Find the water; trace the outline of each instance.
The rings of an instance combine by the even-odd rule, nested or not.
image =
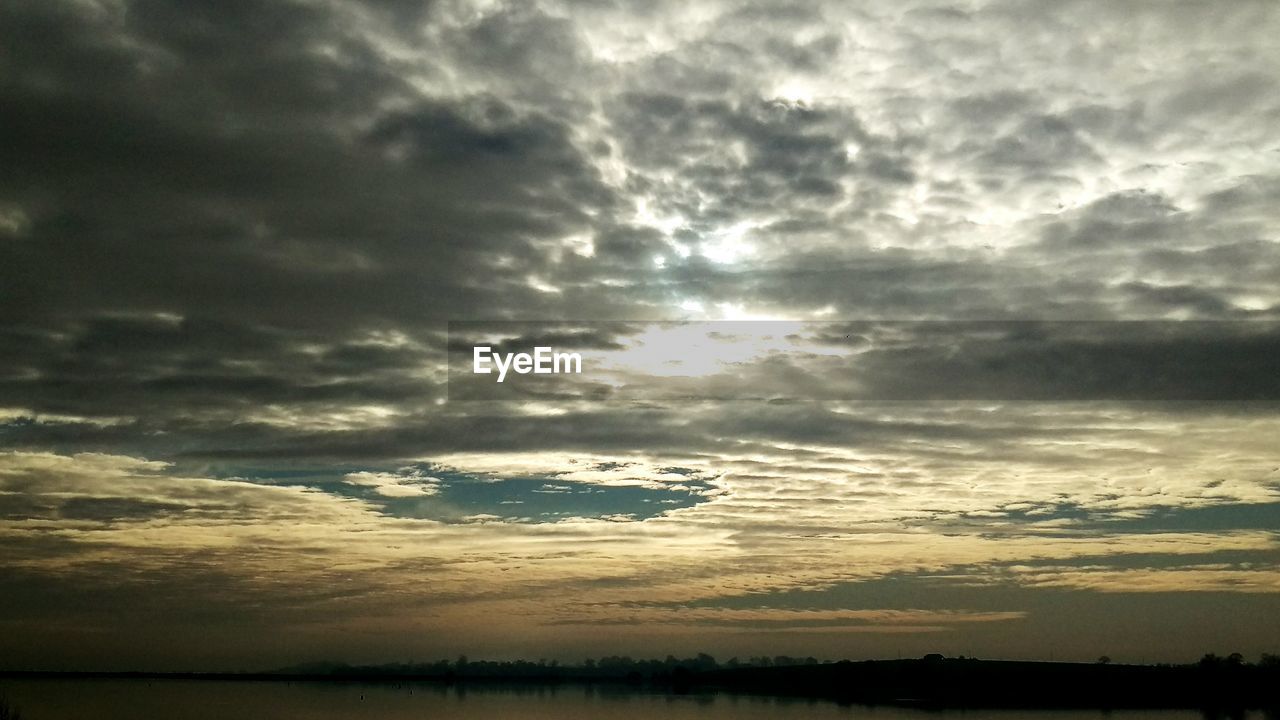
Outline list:
[[[225,720],[236,718],[310,720],[424,720],[504,719],[561,720],[659,719],[746,720],[762,719],[977,720],[1201,720],[1219,717],[1192,710],[954,710],[941,712],[889,707],[843,706],[827,701],[747,696],[721,693],[680,695],[617,688],[570,685],[555,687],[470,686],[462,688],[423,683],[390,684],[136,680],[0,679],[0,693],[22,712],[23,720]],[[1222,720],[1265,720],[1262,713],[1222,716]]]

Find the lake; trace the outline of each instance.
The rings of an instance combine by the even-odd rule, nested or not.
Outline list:
[[[681,695],[605,686],[481,686],[451,687],[427,683],[386,684],[118,679],[0,679],[0,693],[22,712],[23,720],[156,720],[173,717],[185,720],[226,720],[230,718],[328,720],[359,718],[370,720],[530,718],[536,720],[603,720],[629,718],[675,720],[686,718],[717,720],[861,718],[880,720],[1018,720],[1204,720],[1217,717],[1193,710],[963,710],[933,711],[883,706],[842,706],[832,702],[713,693]],[[1232,718],[1271,720],[1276,716],[1252,712]]]

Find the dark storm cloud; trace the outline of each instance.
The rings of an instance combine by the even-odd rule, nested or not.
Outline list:
[[[140,422],[103,426],[58,422],[12,422],[4,426],[2,436],[17,447],[48,447],[66,451],[108,451],[125,446],[147,457],[169,457],[198,467],[206,461],[233,468],[237,460],[303,462],[310,460],[367,464],[461,452],[509,453],[555,451],[622,453],[640,450],[697,456],[768,450],[774,442],[827,443],[853,448],[919,447],[919,453],[932,451],[920,443],[1010,443],[1089,432],[1087,426],[1073,430],[1001,423],[989,426],[956,424],[941,417],[904,419],[873,405],[854,406],[857,412],[837,412],[809,399],[792,403],[738,402],[725,406],[705,399],[666,404],[593,403],[530,423],[530,417],[514,413],[523,394],[497,402],[451,402],[446,410],[397,415],[394,425],[318,429],[303,416],[282,425],[257,422],[240,417],[230,423],[211,411],[206,420],[145,418]],[[735,384],[731,389],[740,401],[743,389]],[[534,400],[555,400],[554,396],[535,394]],[[316,413],[326,405],[317,402],[309,412]],[[568,396],[581,403],[580,393]]]
[[[854,363],[870,396],[891,399],[1149,400],[1280,400],[1280,387],[1275,381],[1280,338],[1273,323],[1186,322],[1175,323],[1137,322],[1075,323],[927,323],[878,326],[888,332],[882,346],[864,350]],[[876,332],[876,324],[849,324],[846,336],[860,342]]]
[[[356,342],[316,345],[313,333],[261,328],[226,321],[117,316],[92,318],[77,326],[60,328],[61,336],[37,336],[26,340],[11,361],[13,374],[0,382],[8,401],[22,407],[83,416],[99,415],[177,419],[195,410],[197,415],[218,409],[241,408],[273,402],[400,402],[430,393],[430,385],[404,376],[428,362],[429,355],[420,348]]]
[[[21,213],[15,236],[0,244],[0,314],[4,319],[4,395],[9,403],[43,412],[177,418],[274,403],[342,404],[420,402],[432,397],[431,384],[406,375],[431,363],[427,349],[444,317],[502,314],[514,298],[531,312],[553,308],[525,284],[529,269],[546,263],[535,243],[562,235],[614,201],[561,122],[484,94],[448,99],[414,98],[396,65],[328,9],[297,4],[139,2],[115,9],[40,2],[11,4],[4,11],[3,135],[0,198]],[[398,346],[369,344],[369,333],[398,333]]]
[[[319,7],[243,2],[191,6],[141,2],[119,12],[24,2],[7,8],[5,98],[4,199],[22,209],[23,236],[4,245],[4,313],[17,320],[52,322],[98,310],[162,311],[320,328],[338,334],[381,323],[413,324],[445,312],[484,312],[484,279],[508,297],[529,291],[518,268],[504,271],[497,255],[538,262],[528,243],[583,222],[582,210],[611,202],[561,123],[534,112],[519,112],[497,98],[412,99],[398,69],[366,41],[345,33],[340,20]]]

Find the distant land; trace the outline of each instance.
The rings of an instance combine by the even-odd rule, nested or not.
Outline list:
[[[468,661],[464,656],[454,661],[368,665],[322,662],[260,672],[88,672],[2,671],[0,677],[126,678],[242,681],[494,683],[523,684],[592,683],[623,684],[676,693],[715,691],[828,699],[844,703],[937,707],[1096,708],[1189,708],[1280,709],[1280,655],[1263,655],[1258,663],[1248,663],[1238,654],[1226,656],[1206,655],[1198,663],[1181,665],[1115,665],[1105,657],[1094,663],[1043,662],[947,658],[936,653],[917,659],[820,662],[814,658],[762,657],[720,663],[707,654],[685,659],[636,660],[626,657],[607,657],[571,665],[545,661]]]

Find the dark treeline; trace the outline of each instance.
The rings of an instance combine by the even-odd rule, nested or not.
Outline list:
[[[299,675],[372,676],[378,675],[467,678],[508,677],[624,678],[634,675],[646,680],[672,675],[678,671],[690,675],[710,672],[859,664],[848,661],[819,660],[813,657],[769,656],[735,657],[723,662],[705,652],[682,659],[669,655],[664,659],[634,659],[628,656],[610,656],[587,659],[578,663],[562,663],[557,660],[469,660],[465,655],[453,660],[442,659],[437,661],[358,665],[336,662],[311,663],[273,670],[267,674]],[[1256,663],[1251,663],[1238,653],[1222,656],[1209,653],[1193,664],[1117,665],[1113,667],[1196,668],[1206,672],[1230,673],[1239,668],[1254,668],[1272,671],[1280,670],[1280,655],[1264,653]],[[880,661],[869,660],[862,663],[902,663],[908,666],[919,664],[930,667],[939,662],[996,663],[1010,666],[1031,665],[1043,667],[1089,667],[1084,663],[1001,661],[980,661],[976,658],[947,658],[939,654],[932,654],[918,660]],[[1104,656],[1092,665],[1112,666],[1111,658]],[[790,671],[786,674],[803,674],[804,671]]]
[[[760,693],[827,698],[844,702],[870,704],[905,704],[940,707],[1049,707],[1249,708],[1280,709],[1280,657],[1265,654],[1258,663],[1249,663],[1237,654],[1221,657],[1209,654],[1193,665],[1115,665],[1104,657],[1096,663],[993,661],[931,655],[917,660],[841,662],[809,667],[790,667],[722,669],[700,674],[692,678],[689,685]]]
[[[520,681],[559,682],[563,681],[622,682],[681,691],[714,690],[826,698],[849,703],[913,704],[927,706],[1102,707],[1280,707],[1280,656],[1266,654],[1253,664],[1239,654],[1204,656],[1199,662],[1182,665],[1123,665],[1104,657],[1093,663],[995,661],[933,654],[920,659],[835,662],[785,656],[734,658],[721,663],[706,653],[692,657],[638,660],[623,656],[610,656],[567,665],[552,661],[472,661],[462,657],[452,661],[366,666],[337,664],[291,668],[279,672],[286,674],[372,680],[418,678],[453,682]]]
[[[279,674],[372,677],[382,676],[454,679],[525,678],[548,679],[603,679],[653,682],[667,680],[678,673],[685,675],[750,667],[783,667],[817,665],[821,662],[813,657],[800,658],[787,656],[732,658],[725,662],[719,662],[711,655],[701,653],[689,658],[679,658],[669,655],[664,659],[634,659],[628,656],[610,656],[587,659],[579,663],[561,663],[556,660],[472,661],[463,656],[455,660],[367,665],[351,665],[343,663],[317,663],[295,666],[274,671]]]
[[[1280,656],[1265,654],[1255,663],[1238,655],[1205,655],[1199,662],[1180,665],[1129,665],[1113,663],[1106,656],[1093,663],[1037,662],[949,658],[936,654],[909,660],[824,661],[783,656],[718,661],[708,654],[693,657],[639,660],[619,655],[563,664],[554,660],[474,661],[466,659],[372,665],[316,663],[256,673],[37,673],[7,672],[0,675],[249,680],[482,683],[621,683],[672,692],[723,691],[829,699],[844,703],[914,705],[929,707],[1142,707],[1161,708],[1280,709]]]
[[[1280,656],[1267,654],[1252,664],[1238,653],[1224,656],[1208,654],[1195,663],[1180,665],[1124,665],[1103,657],[1094,663],[994,661],[934,654],[912,660],[826,661],[786,656],[735,658],[722,662],[705,653],[688,658],[642,659],[614,656],[563,664],[553,660],[475,661],[466,659],[367,666],[327,664],[288,668],[275,673],[290,677],[378,681],[415,679],[453,682],[619,682],[681,692],[711,690],[826,698],[843,702],[948,706],[1087,707],[1280,707]]]

